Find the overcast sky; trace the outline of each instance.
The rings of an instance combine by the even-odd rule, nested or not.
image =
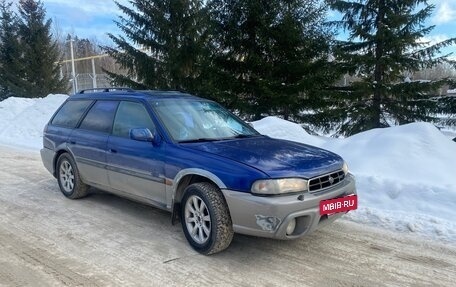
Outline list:
[[[119,30],[113,21],[118,18],[121,13],[115,4],[113,0],[42,0],[47,12],[47,17],[52,19],[60,32],[64,34],[70,33],[85,38],[96,38],[99,42],[109,44],[110,40],[105,34],[109,32],[118,34]],[[429,0],[429,3],[436,5],[435,13],[428,21],[427,25],[436,25],[436,27],[430,35],[428,35],[427,40],[433,41],[441,41],[452,37],[456,37],[456,0]],[[128,0],[117,0],[122,4],[128,4]],[[456,46],[446,50],[456,52]],[[17,3],[20,0],[13,0]]]

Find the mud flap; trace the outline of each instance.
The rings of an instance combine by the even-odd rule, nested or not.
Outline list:
[[[180,221],[180,203],[175,203],[173,207],[172,215],[171,220],[171,224],[174,225]]]

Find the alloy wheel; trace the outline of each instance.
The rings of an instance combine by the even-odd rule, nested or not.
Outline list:
[[[190,235],[195,242],[199,244],[204,244],[209,238],[211,234],[211,219],[209,211],[206,205],[200,196],[193,195],[188,198],[185,207],[185,220],[187,229]]]

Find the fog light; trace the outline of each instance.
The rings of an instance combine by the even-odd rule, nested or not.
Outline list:
[[[287,228],[286,229],[286,233],[287,235],[291,235],[294,231],[296,226],[296,220],[294,217],[288,224]]]

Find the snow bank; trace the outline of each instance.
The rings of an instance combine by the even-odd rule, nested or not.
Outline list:
[[[297,125],[274,117],[270,117],[252,124],[258,131],[271,137],[287,139],[314,145],[330,150],[339,154],[348,162],[351,172],[356,175],[359,198],[359,210],[348,214],[345,218],[358,222],[406,232],[412,232],[433,238],[456,242],[456,225],[453,220],[456,216],[456,143],[452,141],[431,124],[425,123],[416,123],[384,129],[375,129],[343,139],[324,140],[319,137],[311,136]]]
[[[67,95],[57,95],[50,95],[44,98],[39,98],[29,99],[12,97],[0,102],[0,144],[9,145],[37,150],[42,147],[42,133],[45,125],[56,110],[66,99]]]
[[[310,145],[319,146],[326,142],[326,139],[317,136],[313,136],[309,134],[298,124],[293,123],[276,117],[267,117],[252,123],[257,131],[263,134],[273,137],[292,141],[305,143]]]
[[[331,141],[323,145],[324,148],[336,152],[350,162],[351,169],[359,175],[368,175],[386,178],[396,179],[401,183],[418,183],[426,185],[456,185],[456,144],[450,140],[431,124],[427,123],[413,123],[385,129],[375,129],[352,136],[346,139]]]

